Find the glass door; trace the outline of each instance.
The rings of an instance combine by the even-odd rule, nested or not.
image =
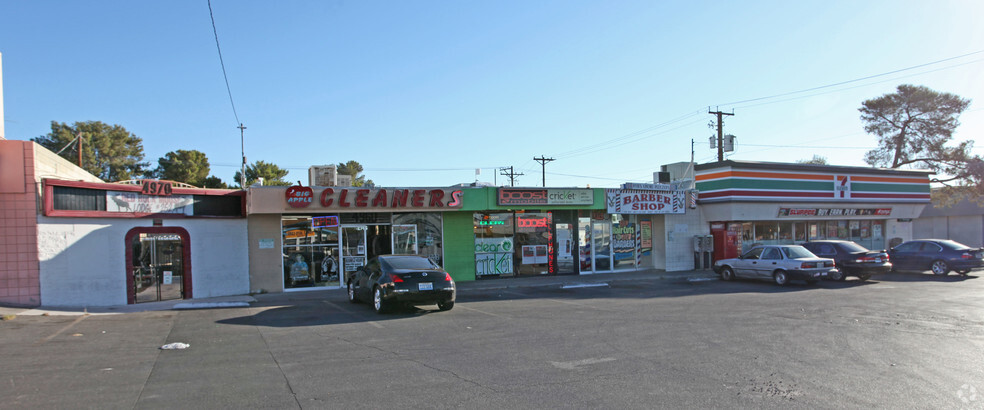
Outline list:
[[[132,248],[134,253],[132,272],[133,278],[135,299],[135,303],[152,302],[184,298],[183,277],[184,273],[183,254],[183,241],[179,235],[169,234],[141,233],[133,238]]]
[[[593,263],[593,270],[597,272],[604,271],[611,271],[613,266],[611,243],[611,226],[610,222],[603,220],[595,220],[591,221],[592,233]]]
[[[366,264],[367,247],[366,242],[366,225],[348,226],[343,225],[342,230],[341,241],[342,263],[346,280],[353,272]]]
[[[573,224],[567,223],[555,223],[556,241],[556,247],[555,251],[556,255],[557,270],[557,274],[571,274],[575,273],[574,242],[574,228]]]
[[[417,229],[416,225],[392,225],[392,253],[397,254],[418,254],[417,243]]]

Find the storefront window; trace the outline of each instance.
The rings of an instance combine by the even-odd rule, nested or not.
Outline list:
[[[807,241],[806,235],[807,231],[806,228],[807,224],[803,222],[793,223],[794,233],[794,239],[796,243],[801,243]]]
[[[282,228],[284,283],[286,288],[339,286],[338,216],[283,216],[282,221]]]
[[[393,227],[393,237],[394,253],[410,253],[415,249],[417,254],[426,256],[443,267],[442,220],[442,214],[434,212],[426,213],[398,213],[392,215]]]
[[[779,222],[778,226],[779,244],[793,244],[793,224],[790,222]]]
[[[614,269],[618,270],[631,269],[635,268],[635,256],[637,244],[636,239],[636,225],[631,215],[618,215],[612,215],[611,238]]]
[[[551,274],[549,260],[553,244],[552,213],[516,213],[515,218],[515,245],[517,249],[518,262],[516,274],[521,275],[538,275]]]
[[[480,278],[487,277],[504,277],[515,276],[514,265],[514,221],[511,213],[492,213],[488,214],[476,213],[473,217],[473,223],[475,235],[476,276]]]
[[[774,222],[764,221],[766,222],[755,222],[754,226],[755,244],[777,244],[779,239],[777,229],[777,224]]]

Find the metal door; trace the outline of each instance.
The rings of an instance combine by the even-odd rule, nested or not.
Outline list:
[[[134,253],[134,265],[132,269],[135,299],[135,303],[151,302],[184,298],[184,280],[183,241],[179,235],[171,234],[141,233],[133,238],[132,248]]]

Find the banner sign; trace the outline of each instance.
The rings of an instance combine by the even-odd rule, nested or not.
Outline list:
[[[113,212],[143,213],[154,214],[177,214],[191,216],[194,214],[194,195],[151,196],[143,195],[137,192],[106,191],[106,212]]]
[[[685,214],[685,191],[628,190],[608,189],[606,192],[608,213],[613,214]]]
[[[402,210],[441,210],[445,208],[457,209],[463,206],[463,191],[458,189],[430,188],[411,189],[347,188],[324,188],[319,193],[310,187],[300,186],[291,186],[284,191],[285,201],[290,208],[303,208],[360,211],[364,212]]]
[[[890,216],[893,208],[779,208],[778,217],[825,216]]]
[[[612,229],[612,250],[614,254],[614,261],[619,262],[617,261],[632,259],[634,251],[636,247],[636,235],[635,224],[623,222],[618,224],[613,224]]]
[[[553,188],[547,189],[525,188],[498,188],[497,201],[498,205],[593,205],[593,190],[589,189],[557,189]]]

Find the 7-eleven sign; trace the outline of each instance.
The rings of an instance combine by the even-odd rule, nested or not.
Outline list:
[[[840,198],[851,198],[851,191],[850,176],[846,175],[837,175],[835,181],[835,197]]]

